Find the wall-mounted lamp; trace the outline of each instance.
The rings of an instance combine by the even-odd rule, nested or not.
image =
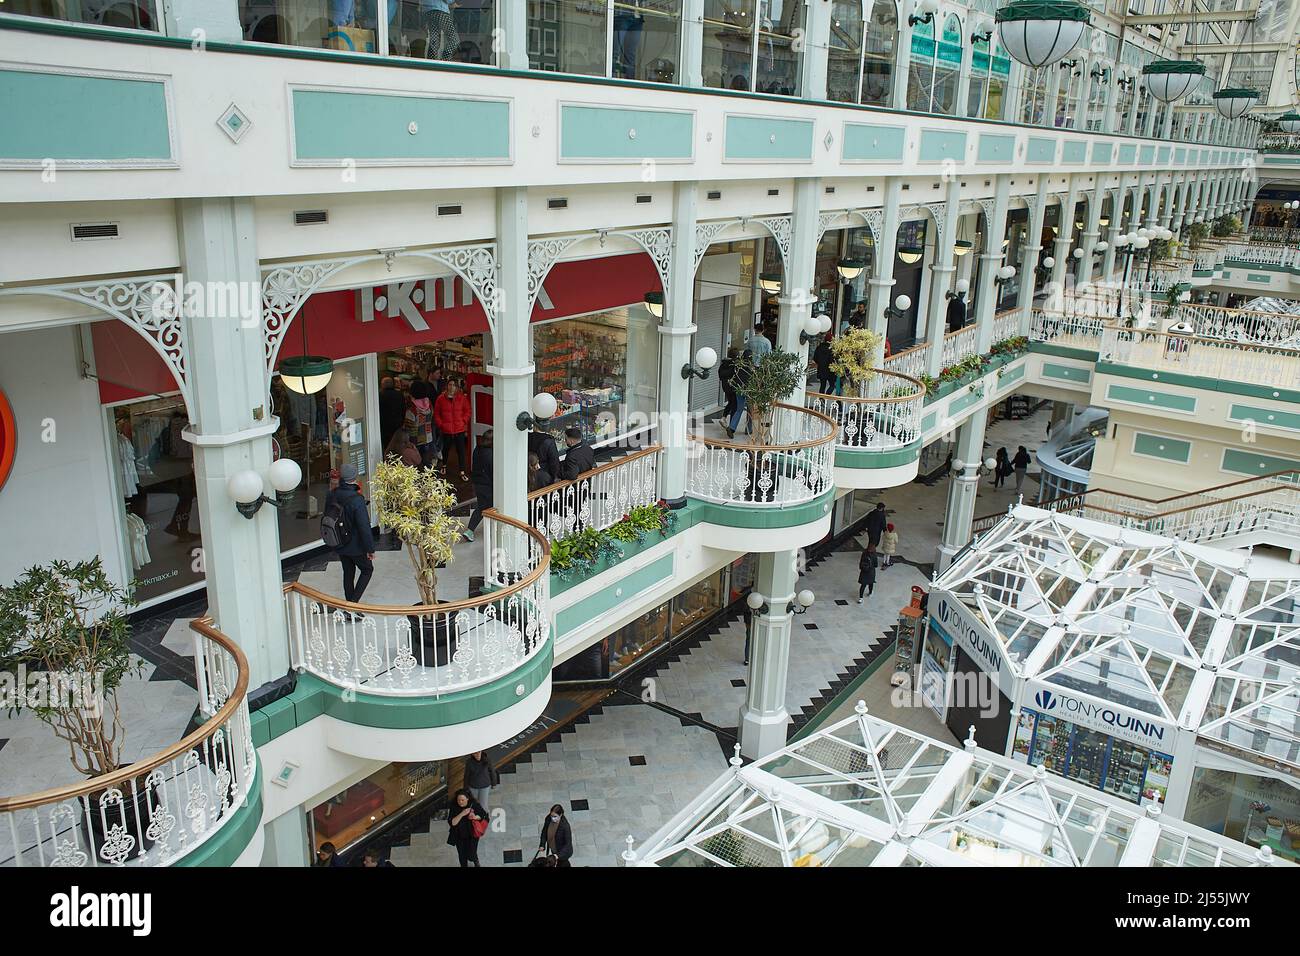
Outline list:
[[[971,39],[972,43],[983,42],[987,43],[991,39],[996,25],[987,16],[983,16],[974,24]]]
[[[1005,265],[998,270],[995,278],[995,282],[1000,285],[1014,278],[1016,274],[1016,267],[1009,265]]]
[[[950,300],[954,298],[963,299],[969,291],[970,285],[969,281],[965,279],[960,279],[955,284],[955,291],[951,290],[945,292],[945,298]]]
[[[663,317],[664,307],[664,296],[662,292],[656,291],[645,293],[644,300],[645,306],[652,316],[659,318]]]
[[[557,406],[555,396],[547,392],[538,392],[530,401],[529,411],[521,412],[516,419],[517,430],[526,431],[534,427],[541,427],[556,414]]]
[[[291,459],[281,458],[271,464],[267,477],[276,494],[274,500],[263,494],[265,485],[263,477],[253,469],[240,471],[231,476],[227,483],[227,494],[235,503],[237,509],[245,518],[252,519],[265,503],[279,509],[285,507],[292,499],[292,493],[301,481],[302,473],[298,464]]]
[[[1054,268],[1055,264],[1055,257],[1048,256],[1043,259],[1042,264],[1044,268],[1050,269]]]
[[[912,303],[909,296],[901,294],[896,297],[892,306],[888,307],[884,310],[884,314],[888,319],[902,319],[910,308]]]
[[[815,340],[818,336],[823,334],[831,329],[832,321],[829,316],[822,314],[805,316],[800,333],[800,344],[805,345]]]
[[[1094,79],[1098,81],[1098,85],[1105,85],[1107,81],[1106,71],[1100,67],[1094,67],[1090,72],[1090,76]]]
[[[920,15],[909,15],[908,22],[910,26],[914,27],[919,24],[927,24],[932,23],[939,7],[938,0],[920,0],[915,9],[917,10]]]
[[[1084,249],[1076,247],[1072,252],[1073,259],[1079,260],[1083,258],[1084,254]]]
[[[681,368],[681,378],[688,380],[695,376],[702,380],[707,379],[709,371],[717,364],[717,354],[715,350],[706,346],[698,349],[695,355],[695,361],[694,365],[688,362]]]
[[[1103,255],[1108,250],[1109,245],[1104,239],[1096,243],[1094,247],[1094,255]]]
[[[805,589],[798,592],[794,600],[788,603],[785,610],[786,614],[801,614],[806,613],[807,609],[812,606],[815,600],[815,595],[811,590]],[[746,599],[746,604],[753,613],[760,615],[766,615],[770,613],[770,608],[763,596],[755,591],[751,591]]]

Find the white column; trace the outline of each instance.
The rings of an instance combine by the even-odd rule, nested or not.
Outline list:
[[[904,2],[898,4],[898,20],[897,47],[892,77],[893,85],[891,107],[896,110],[905,109],[907,102],[908,77],[910,70],[910,57],[912,28],[908,22],[908,17],[914,5]],[[942,27],[936,22],[936,37]]]
[[[792,216],[790,253],[782,286],[776,347],[788,352],[800,354],[807,360],[809,345],[800,344],[800,336],[804,319],[810,314],[814,298],[812,291],[815,273],[821,188],[821,180],[817,178],[795,179]],[[785,402],[802,407],[805,388],[802,378],[795,391]]]
[[[525,187],[506,187],[496,190],[498,282],[497,329],[491,340],[495,356],[489,355],[487,370],[493,377],[493,507],[504,515],[527,522],[527,433],[516,426],[520,414],[529,411],[534,369],[531,352],[530,304],[528,300],[528,199]]]
[[[881,224],[881,234],[873,252],[873,276],[869,281],[868,317],[871,329],[880,335],[881,343],[875,365],[879,367],[883,358],[883,345],[889,322],[884,310],[891,307],[895,297],[892,290],[895,283],[893,272],[896,251],[902,181],[901,177],[889,177],[885,180]]]
[[[310,867],[313,862],[309,848],[309,836],[307,831],[306,816],[299,808],[295,807],[263,825],[264,847],[260,866],[281,868],[288,867]]]
[[[979,279],[977,300],[974,305],[974,314],[977,325],[976,352],[982,355],[987,354],[992,343],[997,284],[996,275],[1003,262],[1002,240],[1005,236],[1009,202],[1010,175],[998,174],[994,182],[994,203],[991,217],[985,226],[985,248],[979,257]]]
[[[943,227],[935,230],[935,250],[928,295],[926,332],[930,347],[927,359],[929,375],[937,377],[942,368],[943,341],[946,330],[945,318],[947,302],[944,293],[950,290],[953,283],[954,264],[954,246],[957,221],[960,214],[961,178],[955,175],[947,183]]]
[[[660,326],[661,350],[659,389],[659,441],[664,450],[659,463],[660,496],[675,506],[683,505],[686,483],[686,438],[688,425],[689,381],[682,378],[681,369],[692,360],[691,343],[696,328],[693,323],[697,206],[697,183],[681,182],[674,185],[672,239],[668,288],[664,292],[664,312]]]
[[[1050,274],[1050,281],[1057,288],[1063,288],[1067,267],[1073,261],[1071,257],[1075,213],[1078,200],[1078,183],[1082,177],[1072,174],[1068,179],[1069,184],[1058,220],[1059,230],[1054,245],[1055,262]]]
[[[1118,71],[1113,65],[1108,79],[1106,92],[1102,127],[1104,132],[1115,133],[1120,118],[1117,113],[1116,107],[1118,96]]]
[[[801,63],[802,82],[801,93],[804,99],[825,100],[828,62],[828,48],[831,25],[831,3],[823,2],[806,4],[805,9],[803,48]]]
[[[1029,244],[1025,247],[1021,264],[1018,266],[1021,293],[1019,303],[1020,317],[1018,325],[1019,335],[1027,335],[1030,328],[1039,257],[1042,250],[1041,241],[1048,195],[1047,191],[1048,179],[1047,173],[1038,175],[1036,200],[1030,212],[1027,239]]]
[[[961,462],[964,468],[950,479],[941,541],[936,560],[936,570],[941,571],[947,568],[956,554],[969,542],[978,488],[978,470],[982,457],[987,415],[978,412],[960,426],[953,454],[954,462]]]
[[[494,39],[498,64],[502,69],[519,70],[527,70],[529,66],[527,43],[527,3],[500,3],[496,5],[499,32]],[[384,7],[386,0],[379,0],[380,8]]]
[[[704,86],[702,66],[703,16],[705,0],[683,0],[682,11],[683,36],[682,41],[682,66],[678,81],[681,85],[692,88],[700,88]],[[527,6],[521,3],[520,7]]]
[[[1055,128],[1055,120],[1061,80],[1061,71],[1058,63],[1047,68],[1051,78],[1045,84],[1045,92],[1046,98],[1044,106],[1043,125],[1050,128]]]
[[[787,675],[792,615],[786,610],[794,598],[797,585],[796,555],[793,550],[759,553],[754,590],[763,597],[767,606],[766,613],[751,613],[750,661],[745,702],[739,711],[739,729],[742,754],[751,759],[759,759],[785,746],[789,715],[786,706]]]
[[[1089,199],[1087,216],[1081,239],[1081,247],[1084,254],[1081,260],[1083,264],[1081,272],[1084,281],[1091,281],[1093,270],[1095,248],[1100,236],[1099,222],[1105,196],[1104,177],[1099,174],[1095,176],[1095,186]]]
[[[194,406],[186,439],[193,444],[195,478],[203,544],[201,558],[205,572],[210,614],[218,627],[245,650],[251,666],[250,691],[287,674],[290,658],[281,586],[280,542],[276,508],[264,505],[251,519],[241,516],[225,487],[236,472],[250,469],[263,477],[267,497],[275,497],[267,476],[273,458],[271,437],[279,422],[270,414],[259,295],[255,314],[192,315],[185,314],[185,331],[189,349],[188,363]],[[255,238],[256,220],[252,200],[245,198],[179,200],[176,207],[182,268],[186,282],[261,289],[261,278]]]

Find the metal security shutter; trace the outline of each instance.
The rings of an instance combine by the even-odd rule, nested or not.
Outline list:
[[[695,352],[706,346],[713,348],[718,353],[719,364],[726,354],[723,348],[723,337],[729,296],[696,302],[696,318],[697,331],[694,338],[692,360]],[[693,377],[690,384],[689,409],[691,413],[712,411],[723,404],[716,365],[705,381]]]

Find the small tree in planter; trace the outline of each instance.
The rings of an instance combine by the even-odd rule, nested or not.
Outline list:
[[[1206,224],[1201,222],[1191,224],[1188,228],[1187,232],[1189,244],[1189,249],[1193,252],[1197,251],[1201,245],[1210,235],[1210,227]]]
[[[372,492],[380,523],[389,527],[404,544],[414,570],[415,580],[422,604],[431,605],[437,603],[437,568],[451,562],[453,546],[461,535],[460,523],[448,514],[458,502],[450,484],[435,474],[432,469],[423,470],[389,459],[377,466],[371,482]]]
[[[773,408],[776,403],[790,396],[805,378],[805,365],[800,355],[774,348],[755,363],[748,352],[743,355],[741,361],[747,365],[748,377],[742,375],[743,385],[737,390],[745,396],[747,409],[754,424],[753,444],[769,444],[772,436],[772,418]]]
[[[881,335],[871,330],[862,328],[851,328],[832,341],[831,348],[834,359],[830,369],[836,374],[845,378],[849,385],[855,390],[866,384],[875,374],[875,357],[882,341]]]
[[[1224,238],[1232,235],[1240,231],[1241,227],[1240,220],[1231,215],[1223,215],[1214,221],[1212,229],[1212,235],[1217,238]]]

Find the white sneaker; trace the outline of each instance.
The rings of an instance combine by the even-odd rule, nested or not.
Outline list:
[[[864,603],[864,598],[860,597],[857,599],[857,603],[860,605]]]

